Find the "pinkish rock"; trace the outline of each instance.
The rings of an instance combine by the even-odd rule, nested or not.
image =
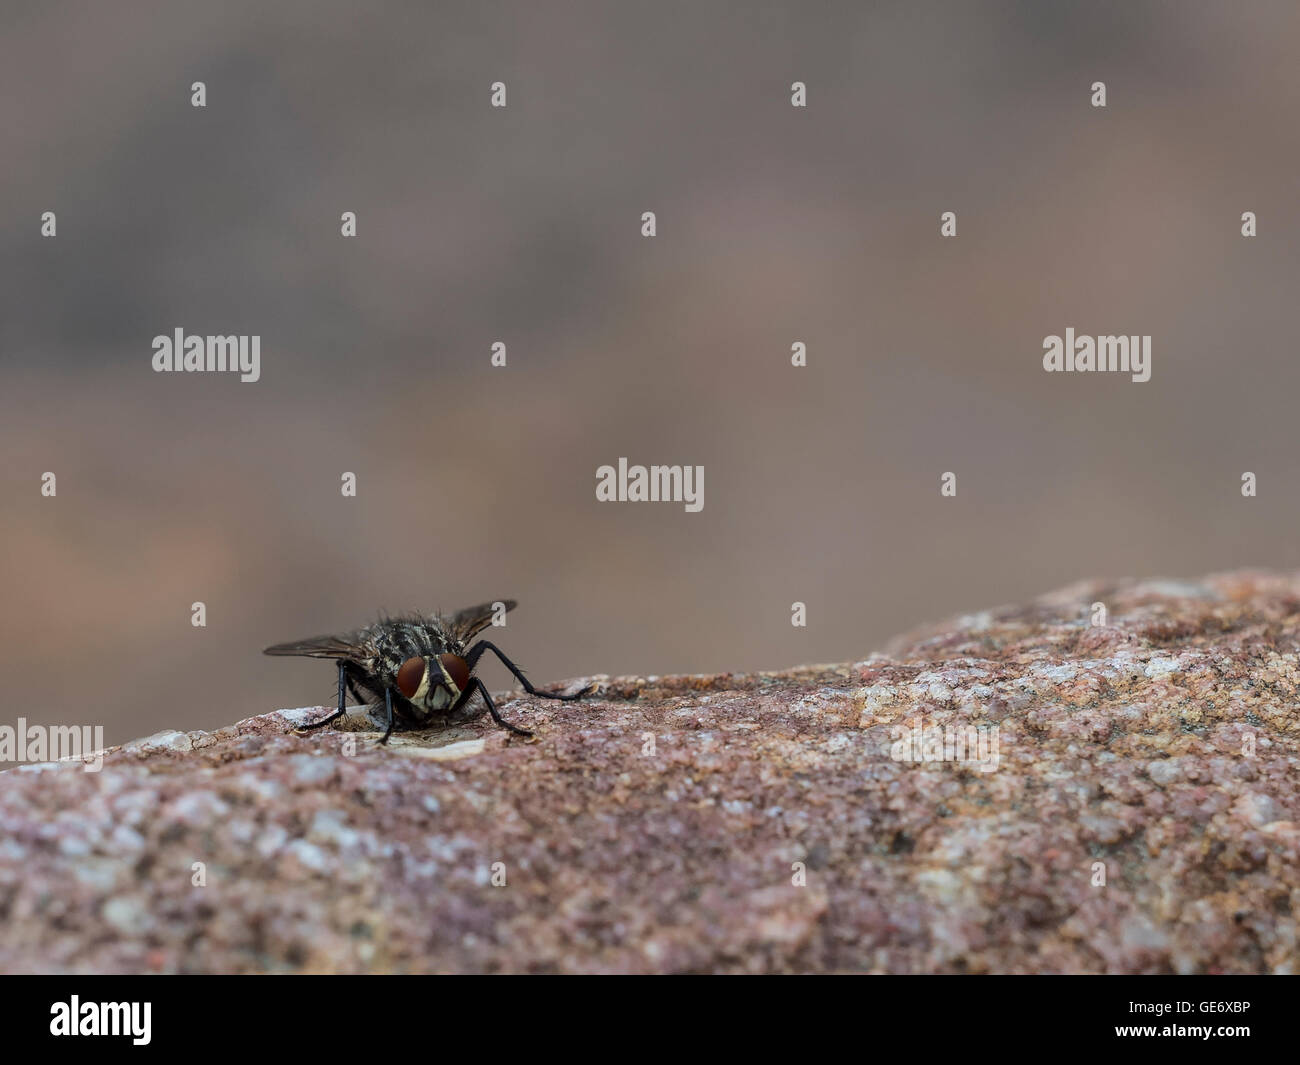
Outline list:
[[[385,750],[366,720],[302,737],[289,729],[317,712],[278,711],[210,733],[174,733],[114,749],[96,774],[72,764],[0,775],[0,969],[9,972],[515,971],[1298,972],[1296,915],[1300,909],[1300,577],[1232,573],[1191,584],[1080,584],[1023,607],[987,611],[911,635],[863,662],[748,675],[599,679],[597,696],[571,705],[507,696],[504,713],[539,734],[523,742],[482,721],[447,732],[397,734]],[[1091,625],[1091,603],[1106,604],[1106,624]]]

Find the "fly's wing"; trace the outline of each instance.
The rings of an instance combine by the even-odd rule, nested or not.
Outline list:
[[[517,607],[517,602],[511,599],[492,601],[463,609],[443,619],[448,628],[463,642],[467,643],[481,631],[491,624],[495,611],[496,604],[500,603],[506,613]]]
[[[264,649],[263,654],[275,656],[299,656],[332,659],[350,659],[358,657],[358,650],[351,638],[334,636],[318,636],[271,646]]]

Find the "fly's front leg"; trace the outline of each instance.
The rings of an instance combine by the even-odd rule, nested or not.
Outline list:
[[[380,741],[380,745],[385,745],[388,741],[393,731],[394,725],[394,719],[392,703],[392,688],[385,687],[386,729],[383,736]]]
[[[481,694],[489,712],[495,722],[501,727],[515,734],[525,737],[533,737],[533,732],[514,725],[504,719],[500,714],[487,689],[480,678],[475,677],[462,692],[449,711],[449,717],[461,708],[476,691]]]
[[[483,640],[474,645],[466,654],[465,659],[471,671],[475,668],[476,663],[486,651],[492,651],[522,685],[527,693],[536,697],[565,701],[573,701],[581,698],[582,693],[571,695],[544,692],[536,689],[520,669],[497,647],[489,641]]]

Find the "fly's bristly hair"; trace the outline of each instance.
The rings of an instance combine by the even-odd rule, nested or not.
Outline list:
[[[508,599],[484,603],[449,614],[387,616],[350,634],[313,637],[267,647],[263,653],[275,656],[300,656],[335,660],[339,665],[339,709],[334,715],[307,728],[326,724],[344,713],[344,685],[359,701],[392,709],[385,741],[395,726],[409,729],[469,721],[489,711],[497,723],[517,734],[532,735],[502,720],[483,683],[473,676],[473,668],[483,653],[490,650],[500,658],[531,695],[568,700],[579,697],[538,692],[517,667],[487,640],[473,645],[474,638],[492,623],[497,611],[510,612],[518,603]]]

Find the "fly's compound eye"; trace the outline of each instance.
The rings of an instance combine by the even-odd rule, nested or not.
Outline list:
[[[449,654],[441,654],[439,658],[440,663],[457,688],[461,692],[465,691],[468,686],[470,673],[468,663],[460,656]]]
[[[413,699],[423,683],[428,666],[426,659],[419,657],[413,657],[406,660],[399,669],[396,678],[396,687],[403,697],[409,700]]]

